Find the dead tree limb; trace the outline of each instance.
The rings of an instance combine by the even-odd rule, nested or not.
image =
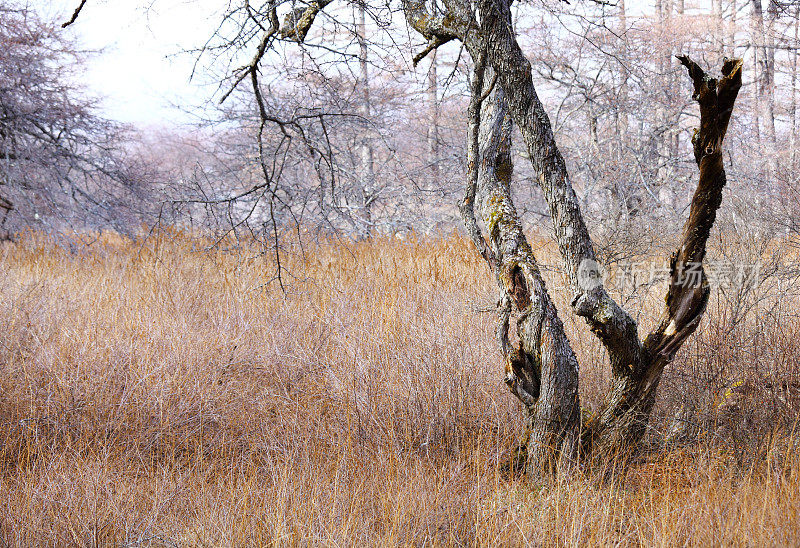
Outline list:
[[[87,0],[81,0],[80,4],[77,7],[74,11],[70,19],[62,24],[60,27],[65,28],[75,22],[79,16]]]
[[[686,56],[680,56],[680,61],[687,69],[694,86],[693,98],[698,102],[700,109],[700,125],[692,139],[695,159],[700,173],[681,241],[670,262],[671,271],[665,309],[658,326],[644,341],[638,368],[628,372],[614,374],[608,399],[603,409],[585,430],[585,447],[597,453],[606,453],[610,447],[628,450],[635,447],[642,438],[655,401],[656,393],[664,368],[674,357],[679,348],[697,328],[707,305],[710,290],[703,264],[708,238],[722,200],[722,192],[726,182],[722,151],[722,146],[736,98],[741,85],[741,60],[725,60],[722,70],[722,78],[718,81],[710,76]]]

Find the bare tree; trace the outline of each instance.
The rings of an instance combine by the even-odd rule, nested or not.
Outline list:
[[[10,235],[26,226],[38,226],[50,229],[104,225],[126,230],[148,209],[144,181],[154,179],[155,172],[143,165],[124,145],[128,138],[123,128],[95,114],[93,102],[73,83],[76,70],[80,67],[81,55],[50,23],[40,20],[34,12],[12,3],[0,3],[0,102],[0,212],[4,234]]]
[[[435,184],[439,178],[439,145],[440,107],[438,95],[438,74],[436,52],[432,52],[430,56],[430,64],[428,72],[428,86],[427,93],[429,106],[431,113],[431,118],[427,135],[427,144],[428,162],[430,167],[431,179]]]
[[[548,473],[584,458],[603,458],[635,451],[644,437],[663,370],[700,323],[711,292],[703,266],[707,242],[719,208],[726,180],[722,145],[741,83],[742,61],[725,60],[720,80],[711,77],[686,56],[678,58],[688,71],[700,109],[700,123],[693,139],[694,157],[700,172],[679,246],[673,254],[665,308],[656,329],[641,339],[635,320],[605,291],[595,249],[549,118],[535,88],[531,63],[523,52],[514,27],[510,0],[447,0],[432,5],[424,0],[401,0],[402,12],[408,25],[428,42],[414,58],[415,63],[450,42],[459,43],[473,61],[467,115],[467,159],[466,188],[460,211],[469,234],[500,285],[498,338],[506,363],[506,384],[523,405],[526,427],[516,459],[531,474]],[[579,364],[541,274],[540,266],[526,237],[514,198],[513,128],[521,133],[523,149],[547,206],[571,300],[572,313],[584,318],[609,355],[612,380],[606,402],[594,416],[581,417],[578,387]],[[282,20],[273,1],[256,10],[246,1],[240,10],[248,25],[237,27],[239,35],[261,36],[253,60],[233,74],[231,90],[249,78],[259,118],[257,130],[258,160],[264,179],[241,194],[222,200],[228,204],[243,196],[267,193],[278,200],[276,179],[266,162],[284,164],[282,143],[294,134],[312,153],[330,159],[308,137],[307,119],[323,128],[327,116],[293,109],[293,117],[280,118],[270,112],[259,79],[259,66],[278,38],[304,44],[316,20],[324,18],[330,1],[309,2],[284,13]],[[266,147],[266,124],[276,124],[280,130],[278,147]],[[356,56],[365,80],[364,56],[362,47]],[[320,46],[337,52],[332,42]],[[229,40],[228,47],[248,42]]]
[[[755,65],[754,70],[758,84],[754,89],[757,107],[756,121],[760,120],[763,127],[763,137],[766,142],[768,152],[773,159],[769,162],[770,179],[775,170],[774,159],[776,138],[774,104],[775,56],[775,26],[778,13],[778,6],[776,1],[770,0],[765,14],[760,0],[752,0],[751,29],[752,42],[754,46],[753,60]],[[760,128],[756,127],[759,137],[762,135]]]
[[[359,168],[360,180],[359,188],[360,194],[363,226],[362,234],[368,236],[372,227],[372,220],[370,211],[375,198],[374,193],[375,178],[374,159],[374,152],[370,137],[371,129],[367,127],[361,132],[359,145],[360,163]],[[359,47],[359,62],[360,72],[358,81],[360,89],[361,111],[364,120],[369,120],[372,114],[372,104],[370,90],[369,55],[366,32],[366,10],[364,4],[358,4],[357,11],[356,34]]]
[[[635,321],[611,298],[603,287],[592,243],[560,151],[556,145],[549,119],[533,86],[530,63],[522,52],[512,27],[511,3],[504,0],[479,1],[476,15],[466,3],[449,2],[444,16],[426,12],[423,3],[405,0],[404,7],[408,23],[428,39],[431,49],[454,38],[462,42],[474,60],[469,138],[469,175],[462,213],[471,236],[503,288],[500,310],[500,342],[508,364],[506,383],[523,404],[527,417],[527,430],[522,446],[528,472],[537,473],[577,460],[579,453],[599,455],[626,453],[642,440],[664,367],[699,324],[710,293],[702,265],[708,236],[720,205],[725,176],[722,159],[722,144],[741,81],[741,61],[726,61],[719,82],[686,57],[680,59],[690,73],[702,118],[694,140],[695,158],[701,173],[681,242],[671,261],[672,271],[664,314],[657,328],[641,341]],[[612,370],[612,385],[606,403],[597,415],[582,424],[579,416],[578,365],[522,229],[510,191],[512,163],[509,153],[512,123],[518,127],[549,209],[572,299],[573,312],[584,318],[608,351]],[[512,346],[508,335],[511,315],[515,313],[518,343]],[[474,213],[477,198],[486,234],[481,232]]]

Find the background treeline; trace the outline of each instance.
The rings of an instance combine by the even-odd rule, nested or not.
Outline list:
[[[243,230],[256,234],[298,228],[359,236],[413,230],[449,230],[459,226],[456,206],[463,191],[468,70],[466,56],[455,46],[447,46],[412,67],[412,58],[422,47],[388,24],[399,16],[394,5],[340,7],[317,23],[304,44],[280,43],[274,58],[262,60],[260,84],[269,121],[257,146],[260,118],[248,86],[240,86],[219,105],[256,34],[244,8],[232,7],[225,21],[204,48],[191,52],[222,83],[205,110],[195,112],[194,129],[140,130],[103,119],[92,92],[81,87],[79,73],[86,56],[56,21],[42,21],[32,8],[8,1],[2,3],[0,70],[0,190],[3,232],[8,236],[29,225],[49,229],[113,227],[131,233],[158,222],[222,231]],[[718,66],[723,55],[745,57],[744,86],[729,137],[729,186],[722,228],[746,226],[773,235],[794,235],[797,173],[798,6],[789,2],[729,0],[692,3],[658,0],[652,3],[537,2],[515,21],[535,71],[536,84],[550,113],[575,184],[597,239],[642,246],[641,232],[673,232],[688,205],[693,170],[690,139],[697,121],[675,55],[685,51],[710,66]],[[517,170],[519,200],[531,227],[550,223],[528,168]]]

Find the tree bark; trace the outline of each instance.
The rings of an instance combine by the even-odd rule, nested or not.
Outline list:
[[[481,156],[478,194],[482,207],[482,215],[496,259],[496,273],[504,291],[504,305],[501,309],[501,346],[506,348],[506,384],[525,406],[527,427],[525,443],[528,472],[552,471],[561,462],[574,462],[577,455],[579,415],[578,382],[578,362],[564,332],[563,326],[546,288],[533,252],[525,237],[511,195],[512,166],[510,148],[512,125],[502,87],[496,86],[481,112],[480,136]],[[518,342],[513,348],[508,339],[509,304],[516,315],[516,330]]]
[[[461,209],[468,230],[496,277],[501,290],[498,324],[498,337],[506,365],[505,383],[523,405],[526,429],[518,445],[513,464],[524,468],[530,474],[548,473],[574,463],[578,454],[579,401],[578,392],[578,362],[566,336],[554,304],[548,293],[534,254],[524,234],[511,194],[513,167],[511,152],[512,122],[503,88],[498,85],[491,69],[486,69],[486,52],[477,51],[469,113],[469,170],[466,196]],[[488,243],[477,227],[474,204],[476,196]],[[511,342],[510,329],[512,315],[515,319],[515,340]]]
[[[371,207],[374,199],[373,195],[374,179],[374,155],[369,128],[365,125],[361,133],[358,146],[359,155],[358,194],[360,203],[361,215],[360,235],[365,238],[372,232],[372,222]],[[372,109],[368,63],[368,50],[366,38],[365,4],[358,4],[357,11],[357,16],[356,32],[359,45],[359,59],[360,73],[359,84],[362,99],[360,110],[364,120],[369,120],[372,114]]]
[[[696,328],[705,309],[710,291],[702,266],[707,241],[719,207],[725,179],[722,157],[722,144],[741,81],[741,61],[726,61],[720,82],[709,77],[686,57],[679,58],[689,71],[701,113],[701,123],[693,141],[700,177],[680,244],[673,257],[665,310],[657,328],[641,343],[635,321],[605,292],[593,246],[547,115],[534,87],[530,63],[520,48],[512,26],[510,0],[482,0],[479,4],[480,23],[474,19],[468,5],[460,0],[446,0],[448,16],[439,18],[426,13],[419,0],[404,0],[407,21],[434,45],[459,38],[475,61],[469,111],[468,174],[466,195],[460,209],[470,236],[496,276],[502,290],[499,308],[499,340],[506,363],[506,383],[525,408],[527,426],[523,446],[529,474],[555,470],[559,463],[574,462],[576,455],[619,455],[636,448],[642,440],[663,369]],[[608,353],[613,374],[609,395],[601,411],[581,426],[579,415],[578,365],[524,233],[511,194],[513,167],[510,150],[512,122],[519,128],[527,153],[548,205],[574,312],[585,319]],[[488,236],[484,237],[474,212],[477,199]],[[509,336],[512,314],[516,317],[516,341]]]
[[[488,44],[487,58],[498,75],[498,83],[506,93],[509,110],[514,122],[519,128],[538,181],[548,204],[567,282],[572,295],[572,307],[578,315],[584,317],[609,351],[613,368],[627,367],[638,359],[640,349],[636,325],[632,318],[609,297],[599,276],[599,267],[591,239],[581,213],[578,200],[568,175],[564,159],[556,145],[550,121],[533,85],[530,63],[521,50],[511,30],[509,4],[504,0],[490,1],[482,3],[482,19]]]
[[[432,182],[437,185],[439,178],[439,127],[440,123],[439,116],[438,83],[437,64],[437,58],[436,51],[431,52],[431,61],[428,74],[428,85],[427,90],[428,102],[431,114],[431,119],[427,136],[427,143],[428,163]]]
[[[797,107],[798,64],[798,56],[800,53],[796,48],[791,54],[791,101],[790,110],[791,132],[791,144],[790,148],[791,162],[791,172],[795,174],[798,168],[797,157],[797,136],[798,132]],[[794,28],[794,43],[798,43],[800,27],[800,5],[795,10],[793,26]]]

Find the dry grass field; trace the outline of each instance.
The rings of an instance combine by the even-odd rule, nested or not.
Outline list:
[[[800,325],[791,314],[795,301],[777,307],[766,297],[731,328],[731,302],[716,296],[701,327],[669,369],[653,425],[652,452],[617,475],[584,469],[567,478],[539,481],[503,477],[499,463],[521,427],[518,405],[502,384],[502,363],[493,339],[495,286],[470,244],[457,237],[305,245],[305,255],[287,255],[290,277],[287,294],[267,282],[270,268],[254,250],[209,251],[187,239],[162,237],[141,244],[106,235],[89,246],[55,245],[34,235],[0,248],[0,546],[234,546],[293,545],[369,546],[532,545],[783,546],[800,544],[800,459],[794,437]],[[607,374],[602,352],[584,326],[571,318],[558,291],[555,295],[580,361],[583,404],[588,413],[600,403]],[[695,428],[690,443],[664,445],[664,435],[677,408],[685,409]],[[654,320],[656,297],[645,296],[635,303],[643,326]]]

